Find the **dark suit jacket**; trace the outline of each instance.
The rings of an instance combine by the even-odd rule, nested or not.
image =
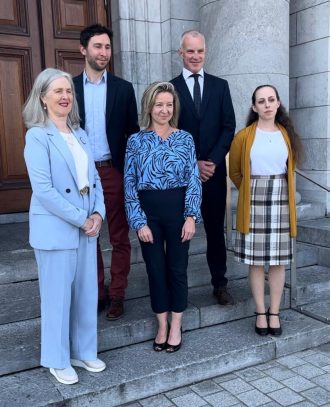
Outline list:
[[[204,84],[201,108],[199,118],[196,111],[193,100],[182,74],[171,80],[179,96],[181,108],[178,127],[191,133],[195,141],[197,160],[212,160],[217,166],[217,173],[226,174],[225,157],[229,150],[235,131],[235,116],[229,89],[227,81],[204,72]]]
[[[137,109],[135,95],[133,87],[131,83],[113,75],[107,71],[107,88],[106,111],[106,129],[108,141],[112,157],[113,165],[123,173],[124,161],[127,140],[130,135],[139,131]],[[83,73],[73,79],[74,82],[81,121],[81,127],[85,129],[85,113],[84,98]]]

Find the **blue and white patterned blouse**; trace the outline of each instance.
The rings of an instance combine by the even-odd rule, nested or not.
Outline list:
[[[195,148],[193,139],[189,132],[181,130],[174,131],[165,141],[153,131],[148,131],[144,130],[130,136],[128,140],[125,159],[124,183],[125,191],[125,204],[128,223],[132,229],[138,230],[147,224],[147,218],[139,203],[138,191],[143,190],[162,190],[186,187],[184,217],[188,215],[196,216],[196,222],[199,222],[201,217],[200,210],[202,189],[195,152]]]

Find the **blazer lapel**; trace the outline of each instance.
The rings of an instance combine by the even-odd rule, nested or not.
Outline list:
[[[46,131],[50,138],[50,141],[53,143],[64,158],[76,183],[77,183],[77,176],[76,169],[73,157],[65,141],[53,123],[49,122],[46,128]]]
[[[212,88],[211,80],[210,76],[206,73],[204,71],[204,80],[203,91],[201,107],[200,112],[200,116],[203,117],[203,115],[206,109],[210,96]]]
[[[79,109],[79,113],[81,121],[81,127],[85,129],[85,111],[84,94],[83,77],[83,73],[82,73],[76,78],[75,82],[74,80],[75,84],[76,97]]]
[[[194,102],[187,85],[185,80],[182,74],[178,77],[178,78],[177,82],[175,84],[177,88],[179,93],[184,100],[185,101],[185,105],[189,107],[189,108],[194,114],[198,119],[198,115],[195,107]]]
[[[116,81],[112,75],[108,72],[107,73],[107,89],[106,108],[106,121],[108,122],[109,118],[110,120],[110,115],[113,108],[117,90]]]

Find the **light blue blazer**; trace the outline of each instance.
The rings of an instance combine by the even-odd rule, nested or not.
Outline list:
[[[88,197],[89,201],[86,205],[86,199],[79,192],[75,165],[73,157],[66,143],[56,127],[52,122],[48,120],[47,127],[34,127],[27,130],[24,156],[33,192],[31,200],[29,217],[30,225],[30,243],[33,248],[44,250],[55,250],[76,249],[79,245],[79,229],[93,212],[98,212],[104,219],[105,211],[103,192],[99,176],[95,167],[93,156],[89,145],[87,136],[84,130],[80,128],[73,131],[75,137],[88,155],[89,168],[88,170],[90,191]],[[88,239],[96,240],[96,237]]]

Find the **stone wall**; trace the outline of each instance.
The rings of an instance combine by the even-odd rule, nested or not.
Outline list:
[[[181,63],[177,53],[181,33],[186,30],[199,28],[199,1],[191,0],[112,0],[111,4],[112,20],[112,25],[114,33],[113,45],[114,61],[114,69],[116,74],[132,82],[136,91],[137,99],[139,104],[143,92],[150,83],[159,80],[169,80],[180,72]]]
[[[325,184],[330,185],[330,75],[329,71],[330,61],[330,2],[322,0],[291,0],[290,11],[290,114],[303,140],[304,154],[304,160],[300,167],[313,178]],[[316,201],[325,203],[328,214],[330,211],[330,196],[316,186],[304,180],[297,176],[297,188],[305,201]]]

